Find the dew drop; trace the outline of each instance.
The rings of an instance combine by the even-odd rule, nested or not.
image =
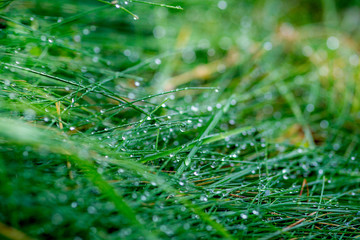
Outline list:
[[[339,40],[337,40],[339,39],[333,36],[332,36],[328,38],[326,43],[327,47],[331,50],[335,50],[339,48],[340,44]]]
[[[240,215],[242,219],[247,219],[248,217],[246,214],[242,213]]]
[[[156,58],[154,61],[156,65],[160,65],[162,61],[160,60],[162,59]]]

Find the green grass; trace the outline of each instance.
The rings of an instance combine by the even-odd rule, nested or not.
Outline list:
[[[142,1],[114,2],[98,0],[76,1],[24,1],[0,1],[0,236],[6,239],[319,239],[352,239],[360,236],[360,178],[359,165],[360,101],[359,74],[360,6],[358,1],[250,1],[229,0],[225,1]]]

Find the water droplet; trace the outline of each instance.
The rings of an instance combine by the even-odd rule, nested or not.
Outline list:
[[[94,53],[96,53],[96,54],[100,53],[101,50],[100,47],[96,46],[93,48]]]
[[[159,221],[159,217],[156,215],[155,214],[152,218],[153,222],[158,222]]]
[[[197,112],[199,110],[198,107],[194,106],[191,106],[191,111]]]
[[[327,47],[331,50],[335,50],[339,48],[340,44],[339,40],[336,37],[332,36],[328,38],[326,43]]]
[[[209,199],[205,196],[201,196],[200,199],[202,201],[207,202],[208,200]]]
[[[83,32],[84,35],[88,35],[90,32],[90,30],[86,28],[84,28],[82,32]]]
[[[162,61],[160,60],[162,59],[156,58],[154,61],[156,65],[160,65]]]
[[[224,10],[227,8],[227,2],[223,0],[219,1],[217,5],[219,9]]]
[[[326,120],[322,120],[320,123],[320,127],[324,129],[325,129],[329,126],[329,122]]]
[[[92,206],[89,206],[87,209],[88,213],[91,214],[95,214],[96,212],[96,208]]]
[[[58,225],[62,223],[63,221],[63,217],[58,213],[56,213],[52,216],[51,221],[54,225]]]
[[[307,57],[310,57],[313,53],[313,49],[309,46],[304,46],[302,50],[303,55]]]
[[[354,54],[350,56],[349,59],[349,63],[353,66],[358,66],[360,62],[359,56],[356,54]]]
[[[263,47],[266,51],[270,51],[273,47],[272,43],[268,41],[264,43]]]
[[[248,217],[246,214],[242,213],[240,215],[242,219],[247,219]]]

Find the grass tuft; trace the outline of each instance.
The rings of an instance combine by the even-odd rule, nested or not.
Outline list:
[[[77,1],[63,0],[9,1],[0,1],[0,234],[5,239],[298,239],[352,239],[360,236],[360,201],[359,144],[360,102],[359,85],[360,64],[358,48],[360,11],[355,0],[341,3],[334,1],[304,1],[300,4],[281,1],[175,1],[113,1],[97,0]]]

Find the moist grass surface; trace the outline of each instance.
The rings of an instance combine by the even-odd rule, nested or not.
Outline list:
[[[358,1],[248,1],[226,0],[158,1],[154,2],[89,0],[83,1],[58,0],[50,1],[2,0],[0,7],[0,236],[6,239],[302,239],[352,239],[360,236],[360,174],[359,169],[360,93],[359,74],[360,6]]]

